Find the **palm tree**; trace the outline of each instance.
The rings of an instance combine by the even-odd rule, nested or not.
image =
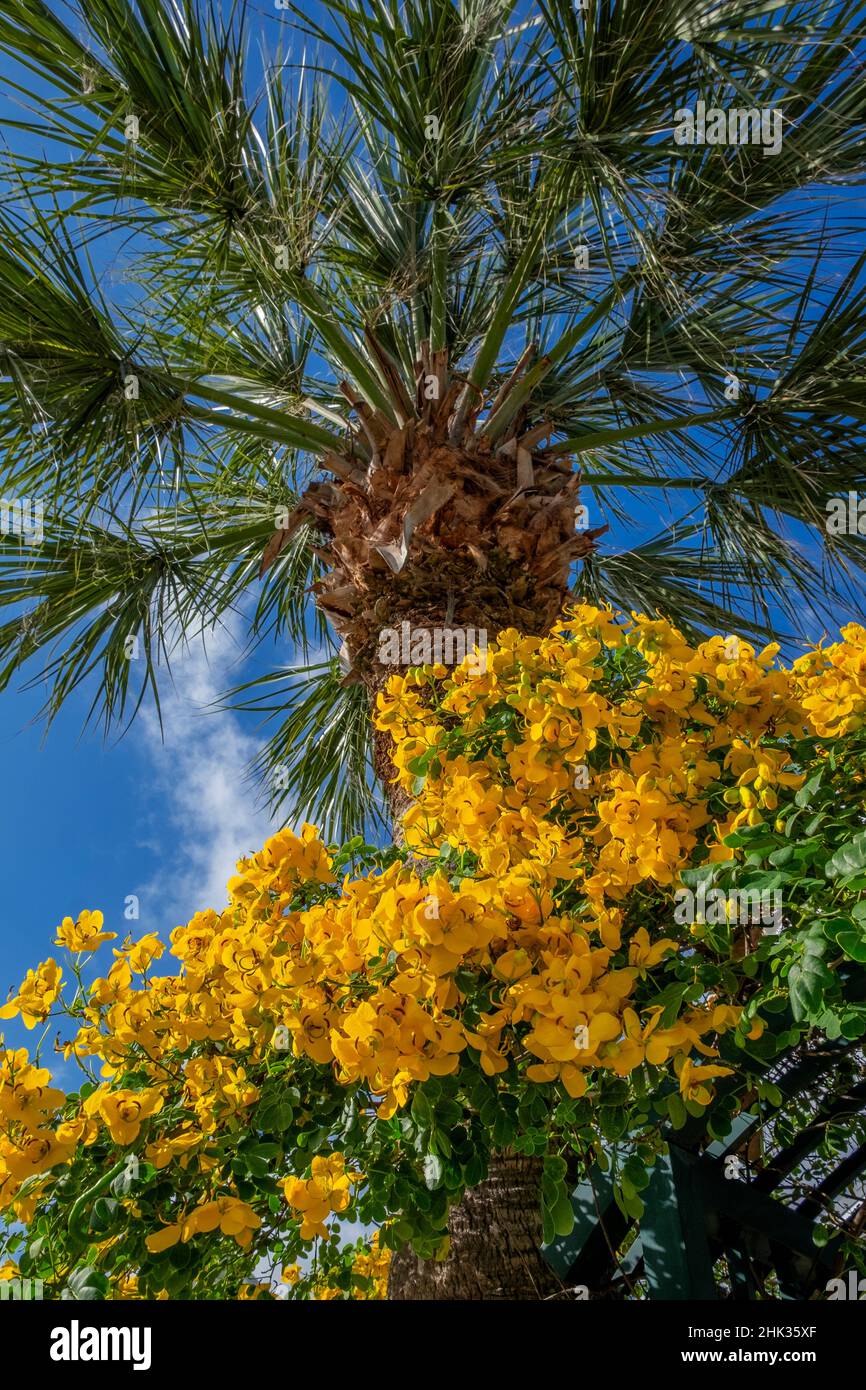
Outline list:
[[[387,741],[370,733],[369,702],[388,673],[379,638],[386,627],[545,631],[569,595],[673,615],[689,634],[719,628],[755,634],[823,612],[859,593],[865,553],[856,533],[827,534],[827,499],[864,487],[866,400],[862,223],[845,191],[863,182],[862,0],[538,0],[336,0],[311,14],[280,0],[265,14],[210,10],[193,0],[4,0],[0,45],[14,65],[0,234],[3,503],[0,686],[23,672],[48,683],[47,718],[85,680],[95,691],[91,714],[109,726],[129,719],[149,692],[156,702],[173,650],[238,612],[254,644],[293,642],[304,659],[236,690],[230,698],[277,721],[257,770],[282,769],[274,805],[304,809],[334,836],[367,828],[378,806],[396,816]],[[455,1255],[432,1273],[406,1255],[394,1262],[393,1296],[539,1296],[550,1287],[536,1248],[533,1165],[518,1174],[508,1156],[457,1213]],[[22,536],[23,498],[44,508],[44,543]],[[608,523],[639,529],[630,549],[604,542]],[[706,143],[714,108],[727,113],[725,144]],[[112,286],[106,269],[122,254],[129,277]]]

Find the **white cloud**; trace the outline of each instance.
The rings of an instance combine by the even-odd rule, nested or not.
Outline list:
[[[145,843],[161,857],[158,873],[140,891],[141,929],[167,932],[207,906],[220,910],[227,903],[226,884],[240,855],[257,850],[275,827],[267,813],[258,806],[263,796],[247,775],[248,764],[259,753],[258,741],[244,730],[235,714],[208,708],[238,677],[236,669],[241,650],[235,631],[228,625],[172,657],[173,682],[161,694],[163,730],[152,707],[142,711],[138,735],[149,770],[149,821]]]

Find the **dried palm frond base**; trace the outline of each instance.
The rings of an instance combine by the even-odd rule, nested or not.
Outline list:
[[[312,517],[323,541],[317,551],[329,572],[313,587],[318,603],[346,644],[353,676],[374,687],[381,683],[377,643],[381,630],[401,625],[484,629],[491,641],[502,627],[513,626],[527,632],[544,632],[562,609],[574,560],[590,553],[601,530],[575,530],[579,477],[569,460],[532,446],[542,432],[537,428],[521,438],[516,433],[495,451],[482,433],[457,446],[448,440],[448,421],[418,419],[393,428],[382,417],[366,411],[361,415],[375,451],[365,469],[356,460],[328,455],[324,461],[335,480],[310,485],[285,530],[278,532],[267,551],[263,568],[272,562],[295,528]]]

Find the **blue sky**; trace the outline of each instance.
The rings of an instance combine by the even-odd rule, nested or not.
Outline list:
[[[254,726],[229,713],[203,712],[214,697],[237,679],[238,649],[229,632],[209,642],[209,661],[198,647],[174,664],[174,688],[167,688],[164,707],[165,743],[152,711],[144,710],[126,737],[106,744],[98,731],[81,734],[88,703],[86,692],[73,696],[48,733],[35,718],[41,702],[40,690],[6,692],[0,700],[0,741],[7,791],[3,804],[3,842],[9,871],[0,909],[0,995],[19,982],[28,967],[51,954],[54,929],[65,915],[75,916],[83,908],[101,908],[108,928],[119,933],[158,930],[162,936],[202,907],[225,903],[224,885],[238,855],[259,848],[271,824],[246,776],[246,765],[259,749]],[[124,920],[126,898],[139,896],[139,921]],[[19,1024],[5,1024],[7,1043],[25,1036]]]
[[[37,717],[46,691],[11,689],[0,696],[0,749],[7,788],[2,814],[5,871],[0,907],[0,998],[39,960],[51,954],[54,930],[64,915],[76,916],[82,908],[101,908],[108,928],[122,935],[158,930],[163,937],[200,908],[224,904],[224,884],[240,854],[257,849],[273,826],[246,771],[265,739],[253,717],[208,710],[218,693],[263,669],[292,663],[292,651],[273,650],[244,665],[240,631],[225,630],[208,643],[207,657],[199,644],[173,664],[174,685],[164,687],[164,743],[153,710],[144,708],[127,736],[104,743],[99,729],[81,734],[92,692],[87,686],[74,693],[48,733]],[[628,534],[615,525],[606,541],[616,549],[660,532],[666,519],[650,503],[634,513]],[[824,626],[803,613],[803,637],[819,637]],[[125,903],[134,894],[139,900],[139,920],[124,920]],[[24,1030],[16,1023],[3,1026],[8,1042],[25,1038]],[[279,18],[262,6],[260,14],[271,35]],[[815,219],[822,217],[826,194],[815,200]],[[98,268],[106,278],[118,269],[107,260]],[[21,137],[13,134],[9,142],[22,149]],[[0,101],[0,122],[10,106]]]

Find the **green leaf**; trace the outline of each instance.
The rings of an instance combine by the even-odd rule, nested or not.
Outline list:
[[[841,1023],[841,1032],[844,1037],[850,1040],[859,1039],[866,1031],[866,1008],[859,1007],[850,1009],[843,1015]]]
[[[598,1109],[598,1121],[599,1127],[606,1138],[614,1141],[620,1138],[625,1132],[628,1126],[628,1116],[624,1107],[603,1106]]]
[[[484,1179],[486,1172],[486,1165],[483,1158],[480,1154],[475,1154],[463,1167],[463,1178],[465,1185],[469,1188],[474,1187]]]
[[[782,1093],[777,1086],[770,1082],[764,1081],[759,1081],[756,1088],[760,1098],[769,1102],[773,1107],[777,1108],[781,1106],[783,1101]]]
[[[687,1115],[684,1103],[678,1093],[672,1093],[668,1098],[668,1114],[673,1128],[676,1130],[683,1128],[686,1123]]]
[[[515,1123],[504,1110],[499,1109],[493,1124],[491,1137],[495,1147],[499,1148],[507,1146],[511,1141],[515,1131]]]
[[[62,1300],[100,1301],[105,1299],[110,1287],[108,1277],[90,1265],[74,1269],[71,1273],[61,1293]]]
[[[773,867],[782,868],[793,860],[797,849],[797,845],[786,845],[772,853],[769,857],[769,862]]]
[[[546,1205],[542,1204],[541,1209],[543,1241],[545,1245],[550,1245],[554,1242],[557,1233],[555,1228],[552,1214],[550,1210]]]
[[[554,1203],[549,1207],[550,1217],[555,1235],[562,1237],[568,1237],[573,1229],[575,1219],[573,1207],[567,1191],[561,1190]]]
[[[624,1197],[623,1204],[628,1215],[639,1221],[644,1216],[645,1206],[641,1198],[635,1193],[623,1194]]]
[[[825,874],[827,878],[837,879],[859,871],[866,868],[866,831],[862,831],[834,852],[825,865]]]
[[[637,1155],[633,1153],[625,1163],[622,1173],[623,1179],[627,1179],[633,1189],[637,1192],[642,1191],[649,1183],[651,1175],[645,1164]]]
[[[542,1174],[542,1185],[552,1191],[557,1189],[562,1184],[567,1172],[567,1161],[559,1155],[547,1155],[545,1159]]]
[[[432,1129],[430,1137],[430,1149],[431,1155],[439,1151],[445,1158],[450,1158],[452,1153],[452,1147],[450,1139],[445,1131],[438,1129]]]
[[[809,806],[821,784],[824,772],[822,768],[818,773],[811,777],[797,792],[794,799],[797,807],[801,808],[805,808]]]
[[[429,1190],[434,1190],[442,1185],[444,1170],[442,1160],[435,1154],[429,1153],[424,1158],[423,1167],[425,1184]]]
[[[826,920],[823,925],[824,934],[852,959],[860,963],[866,963],[866,926],[860,922],[855,923],[851,917],[840,916]]]
[[[294,1118],[294,1108],[284,1099],[279,1099],[266,1104],[258,1110],[256,1116],[256,1122],[265,1132],[282,1133],[291,1128]]]
[[[433,1122],[433,1112],[424,1090],[420,1087],[415,1090],[411,1106],[411,1116],[422,1129],[429,1129]]]
[[[855,931],[839,932],[835,939],[837,944],[849,958],[859,963],[866,963],[866,936],[860,932]]]
[[[819,953],[814,950],[804,952],[798,961],[794,962],[790,968],[787,979],[791,1007],[794,1019],[798,1021],[815,1021],[823,1007],[823,992],[825,987],[833,984],[833,976],[823,963]]]

